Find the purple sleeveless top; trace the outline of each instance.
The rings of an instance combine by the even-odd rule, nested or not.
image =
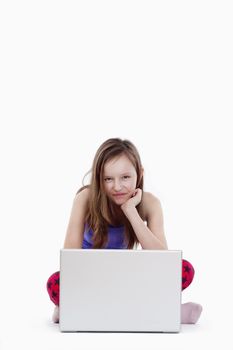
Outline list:
[[[124,242],[124,226],[116,226],[108,225],[108,240],[107,245],[103,248],[106,249],[127,249],[126,243],[125,245]],[[82,249],[91,249],[93,245],[92,239],[93,233],[92,228],[88,229],[88,226],[86,222],[84,232],[84,237],[82,245]]]

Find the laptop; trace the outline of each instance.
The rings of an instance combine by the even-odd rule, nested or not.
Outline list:
[[[60,332],[179,332],[181,321],[181,288],[182,266],[182,250],[153,250],[81,249],[61,249],[60,254]]]

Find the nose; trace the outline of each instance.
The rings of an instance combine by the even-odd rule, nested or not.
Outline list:
[[[122,187],[121,182],[119,181],[114,181],[114,183],[113,187],[116,192],[120,191]]]

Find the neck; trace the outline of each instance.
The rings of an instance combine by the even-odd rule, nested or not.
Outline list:
[[[111,209],[111,210],[113,225],[123,225],[125,221],[125,216],[121,208],[113,203],[112,202]]]

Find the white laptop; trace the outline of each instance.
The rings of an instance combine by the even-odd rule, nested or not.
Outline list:
[[[182,265],[182,250],[145,250],[91,249],[61,249],[60,256],[60,330],[70,332],[179,332],[181,320],[181,287]]]

